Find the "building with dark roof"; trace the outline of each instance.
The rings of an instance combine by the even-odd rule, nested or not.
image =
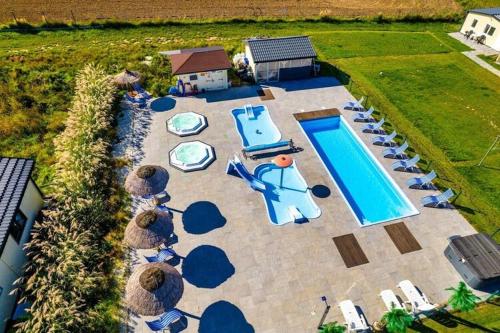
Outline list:
[[[470,33],[475,39],[479,38],[483,39],[482,43],[500,52],[500,7],[496,7],[494,8],[482,8],[469,10],[460,31],[461,33],[465,34]]]
[[[170,57],[173,75],[177,76],[178,81],[178,85],[182,92],[188,93],[198,91],[205,91],[227,89],[229,85],[227,70],[231,69],[231,64],[225,51],[222,46],[212,46],[214,47],[194,48],[163,52],[161,53]]]
[[[34,164],[33,160],[20,158],[8,158],[0,157],[0,164],[0,319],[0,332],[4,331],[7,323],[6,319],[11,318],[16,305],[16,295],[8,295],[13,288],[13,282],[22,275],[22,268],[27,259],[23,250],[24,244],[29,240],[32,226],[44,204],[43,196],[31,177]]]
[[[448,259],[459,273],[467,284],[476,289],[486,290],[492,287],[496,288],[500,287],[500,246],[489,236],[482,233],[467,236],[452,238],[444,253]]]
[[[308,36],[290,36],[292,37],[268,38],[253,38],[245,40],[245,55],[248,60],[250,67],[257,82],[274,81],[298,79],[311,76],[314,72],[314,61],[317,55]]]

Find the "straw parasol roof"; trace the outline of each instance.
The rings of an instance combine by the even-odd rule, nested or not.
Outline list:
[[[148,263],[139,265],[132,273],[127,283],[125,293],[125,300],[129,308],[140,315],[151,316],[159,315],[175,307],[182,295],[184,289],[183,280],[179,272],[173,267],[166,263],[161,262],[159,263]]]
[[[147,210],[140,213],[133,219],[129,223],[126,228],[125,233],[124,240],[128,245],[137,249],[149,249],[157,247],[167,242],[174,229],[171,217],[168,212],[159,210]]]
[[[126,69],[124,71],[114,76],[113,82],[114,81],[116,85],[125,86],[131,85],[140,81],[141,77],[139,72],[134,71],[130,71]]]
[[[129,174],[125,182],[125,189],[134,196],[143,196],[154,195],[164,191],[169,178],[167,170],[159,166],[151,165],[146,165],[140,167]]]

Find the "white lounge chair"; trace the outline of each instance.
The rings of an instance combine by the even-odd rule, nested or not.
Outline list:
[[[394,308],[406,310],[405,309],[404,304],[399,300],[392,290],[388,289],[387,290],[383,290],[379,295],[384,303],[389,312],[390,311]]]
[[[372,142],[375,145],[383,145],[383,146],[387,145],[392,146],[394,143],[393,139],[397,136],[397,134],[394,130],[391,134],[387,135],[383,135],[375,137]]]
[[[353,121],[358,122],[365,122],[370,121],[373,119],[371,115],[373,114],[374,110],[373,106],[371,106],[367,111],[363,112],[359,112],[357,113],[352,117]]]
[[[390,147],[384,150],[383,152],[383,156],[387,158],[404,158],[406,157],[405,152],[409,145],[407,141],[405,141],[401,146],[397,147]]]
[[[355,111],[363,111],[365,110],[362,104],[364,103],[365,97],[363,96],[357,101],[350,101],[344,104],[343,107],[345,109],[349,109]]]
[[[436,173],[433,169],[431,172],[421,177],[415,177],[408,180],[407,183],[408,187],[415,189],[426,189],[430,187],[431,187],[432,181],[437,177]]]
[[[417,153],[413,158],[405,160],[399,160],[393,163],[392,165],[392,169],[394,170],[403,171],[407,171],[411,172],[417,169],[416,165],[420,159],[420,157]]]
[[[397,285],[408,299],[414,313],[427,312],[432,311],[436,309],[436,305],[430,303],[427,297],[414,286],[413,283],[408,280],[403,280]]]
[[[429,207],[439,207],[443,205],[445,205],[449,203],[449,199],[455,195],[451,189],[447,189],[446,191],[441,194],[437,195],[430,195],[422,198],[421,201],[422,206]]]
[[[373,133],[377,133],[377,134],[383,131],[382,127],[385,121],[385,118],[382,118],[379,122],[375,123],[370,123],[363,126],[362,131],[364,132]]]
[[[369,329],[369,328],[363,315],[358,312],[351,300],[346,300],[339,303],[339,307],[344,317],[349,332],[359,332],[364,331]]]

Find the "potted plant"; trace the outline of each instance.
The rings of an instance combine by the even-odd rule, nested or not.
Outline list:
[[[391,310],[385,313],[381,320],[385,325],[385,329],[390,333],[406,333],[407,328],[411,326],[414,320],[413,316],[403,309],[393,307]]]
[[[455,289],[452,287],[445,289],[453,292],[448,301],[448,302],[452,309],[464,312],[472,311],[477,306],[477,302],[481,299],[473,293],[472,290],[468,288],[466,284],[462,280]]]
[[[344,333],[346,329],[346,327],[345,326],[338,323],[339,322],[334,321],[326,324],[321,325],[318,330],[318,333]]]

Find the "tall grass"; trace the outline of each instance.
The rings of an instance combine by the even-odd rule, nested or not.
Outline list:
[[[116,208],[108,200],[111,193],[112,163],[109,152],[113,119],[114,86],[102,68],[88,64],[77,76],[75,94],[66,124],[66,128],[55,141],[56,162],[54,198],[42,221],[34,226],[32,240],[25,245],[29,260],[24,277],[17,282],[25,289],[21,301],[30,302],[29,317],[18,326],[19,332],[103,332],[98,324],[103,322],[99,312],[95,310],[107,288],[106,273],[110,245],[105,236],[113,226],[112,214]]]

